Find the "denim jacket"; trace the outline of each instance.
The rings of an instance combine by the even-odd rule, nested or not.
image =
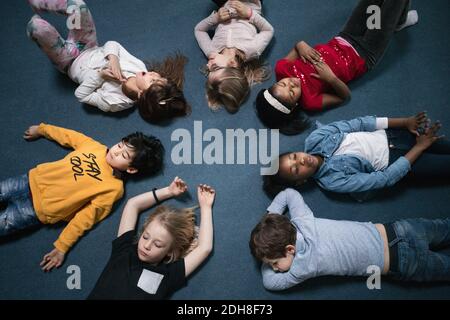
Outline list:
[[[339,155],[333,156],[333,154],[341,144],[347,133],[358,132],[363,131],[368,132],[372,132],[376,130],[376,117],[372,116],[366,116],[347,121],[339,121],[326,125],[321,125],[308,136],[305,142],[305,152],[314,155],[321,155],[324,159],[323,164],[313,177],[321,187],[327,190],[340,193],[352,193],[359,201],[362,197],[356,195],[363,195],[362,192],[384,188],[395,184],[408,173],[411,167],[409,162],[405,157],[401,157],[385,169],[380,171],[375,170],[368,160],[355,155]]]

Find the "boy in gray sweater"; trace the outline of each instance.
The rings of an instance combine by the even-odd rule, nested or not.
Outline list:
[[[450,246],[450,218],[437,220],[417,219],[402,220],[387,224],[378,224],[322,219],[315,217],[298,192],[292,189],[286,189],[278,194],[268,208],[268,212],[253,230],[249,244],[252,254],[263,263],[262,268],[263,284],[267,290],[281,290],[289,288],[310,278],[327,275],[370,276],[373,266],[378,267],[381,273],[398,280],[425,281],[450,281],[450,256],[437,252],[441,248]],[[291,219],[282,215],[287,206]]]

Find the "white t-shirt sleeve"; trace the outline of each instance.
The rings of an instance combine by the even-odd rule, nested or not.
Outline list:
[[[379,130],[383,130],[388,128],[388,118],[386,117],[378,118],[377,116],[376,121],[376,129]]]

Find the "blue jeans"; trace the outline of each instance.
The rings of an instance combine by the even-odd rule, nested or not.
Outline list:
[[[440,139],[429,148],[412,164],[410,173],[405,178],[409,179],[412,182],[422,183],[424,180],[435,181],[443,181],[449,183],[450,179],[450,141],[446,139]],[[389,151],[389,165],[396,161],[400,157],[405,155],[416,143],[416,138],[408,130],[402,129],[387,129],[386,132],[388,138],[388,142],[392,147]]]
[[[450,281],[450,255],[439,253],[439,249],[450,247],[450,218],[433,220],[425,219],[410,219],[397,221],[392,224],[397,238],[395,240],[391,240],[390,245],[397,243],[398,265],[398,270],[389,272],[389,276],[397,280],[412,281]]]
[[[0,236],[4,236],[20,230],[41,224],[37,217],[33,206],[29,184],[28,175],[26,174],[14,178],[10,178],[0,182],[0,201],[6,205],[6,209],[1,209],[0,214]]]

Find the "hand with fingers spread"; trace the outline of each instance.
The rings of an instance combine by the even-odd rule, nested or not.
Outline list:
[[[440,122],[436,122],[430,127],[426,127],[425,132],[424,134],[420,135],[416,138],[416,146],[420,148],[423,151],[427,149],[438,140],[444,137],[444,135],[438,136],[438,132],[442,126]]]
[[[296,44],[296,48],[299,55],[302,60],[306,63],[307,61],[311,63],[312,64],[316,64],[322,61],[323,61],[323,59],[320,53],[315,49],[310,46],[305,42],[301,41]]]
[[[217,14],[218,18],[218,22],[221,23],[225,23],[231,20],[231,14],[227,8],[223,7],[222,7],[218,10]]]
[[[175,178],[171,183],[168,188],[170,193],[172,197],[175,197],[180,195],[187,191],[187,185],[181,178],[177,177],[175,177]]]
[[[236,10],[236,12],[239,18],[244,19],[249,19],[251,16],[252,12],[251,8],[244,4],[240,1],[234,0],[232,0],[228,3],[230,3],[230,7]]]
[[[316,68],[317,73],[312,73],[311,76],[328,83],[330,83],[336,79],[337,78],[333,71],[331,69],[326,62],[322,61],[321,61],[314,64],[315,70]]]
[[[413,134],[416,136],[420,136],[418,129],[427,123],[428,119],[427,115],[425,111],[423,111],[414,116],[407,118],[406,124],[406,128]]]
[[[214,202],[215,196],[215,190],[211,187],[207,185],[201,183],[198,187],[198,199],[200,208],[211,208]]]
[[[39,126],[37,125],[32,125],[34,126],[30,126],[24,133],[23,138],[26,140],[30,141],[35,140],[41,137],[41,135],[38,131]]]
[[[53,269],[54,267],[59,268],[62,264],[64,260],[65,256],[66,255],[62,252],[55,248],[49,253],[44,256],[42,261],[39,266],[41,266],[43,271],[49,271]]]

